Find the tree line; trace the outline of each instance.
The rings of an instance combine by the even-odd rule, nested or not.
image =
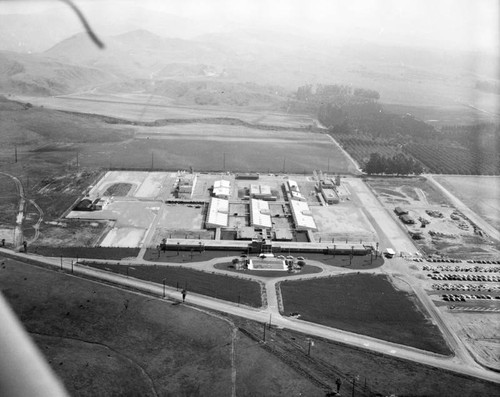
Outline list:
[[[413,158],[399,153],[391,157],[382,156],[378,153],[372,153],[369,159],[362,170],[368,174],[385,174],[408,175],[413,174],[418,175],[423,172],[423,168],[420,163]]]

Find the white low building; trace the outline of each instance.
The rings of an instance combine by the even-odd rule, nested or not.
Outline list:
[[[206,229],[214,228],[227,227],[229,218],[229,201],[227,200],[213,197],[210,201],[208,211],[206,223]]]
[[[250,213],[251,222],[252,226],[259,228],[272,228],[272,223],[271,216],[268,202],[262,200],[252,199],[250,201],[251,212]]]
[[[295,224],[297,230],[317,230],[317,228],[312,212],[311,212],[307,203],[302,201],[295,200],[291,200],[290,203],[293,217]]]
[[[231,185],[230,181],[224,180],[218,180],[214,182],[213,191],[213,195],[218,198],[224,198],[228,199],[231,195]]]

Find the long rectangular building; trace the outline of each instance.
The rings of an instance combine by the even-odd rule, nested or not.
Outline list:
[[[292,209],[292,213],[295,224],[297,230],[317,230],[317,227],[315,223],[314,218],[311,212],[307,203],[302,201],[294,200],[290,200],[290,204]]]
[[[229,202],[228,200],[212,197],[210,201],[208,211],[206,223],[206,228],[214,228],[227,227],[229,218]]]
[[[271,228],[272,224],[269,206],[268,202],[263,200],[251,199],[250,201],[251,213],[250,211],[251,223],[252,225],[261,228]]]

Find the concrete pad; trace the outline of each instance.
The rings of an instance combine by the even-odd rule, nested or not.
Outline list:
[[[125,228],[117,228],[115,227],[108,233],[99,246],[106,247],[140,247],[145,235],[147,229],[131,228],[123,227]]]

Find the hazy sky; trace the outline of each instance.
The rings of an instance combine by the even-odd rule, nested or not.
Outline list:
[[[321,35],[332,39],[350,37],[359,38],[382,43],[408,44],[459,49],[481,49],[497,53],[500,44],[498,34],[499,28],[500,0],[109,0],[75,0],[92,22],[92,14],[99,6],[99,12],[109,14],[109,21],[133,19],[141,14],[141,9],[159,11],[195,20],[198,27],[203,27],[208,31],[216,31],[255,27]],[[68,13],[67,7],[58,0],[0,0],[0,13],[24,13],[44,10],[48,8]]]

